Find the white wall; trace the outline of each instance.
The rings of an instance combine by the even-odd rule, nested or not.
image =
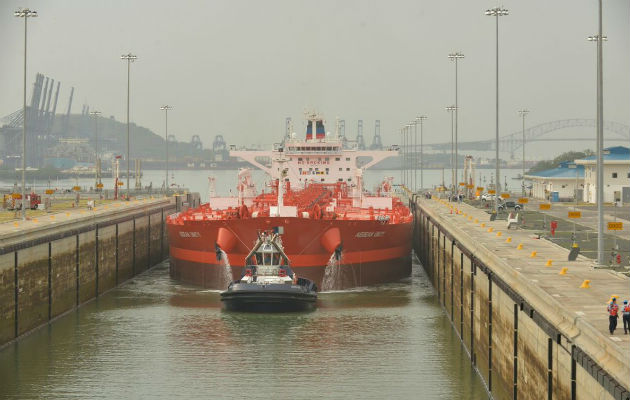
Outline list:
[[[611,202],[615,201],[615,192],[618,191],[621,199],[622,187],[630,187],[630,178],[628,177],[630,173],[630,161],[622,161],[616,164],[610,163],[604,164],[604,202]],[[591,203],[596,203],[596,169],[595,165],[585,165],[585,188],[583,196],[583,201]],[[616,172],[616,178],[612,177]]]
[[[559,192],[560,199],[574,199],[575,183],[575,178],[551,178],[540,178],[532,178],[532,197],[539,199],[549,199],[550,193],[555,191]],[[584,184],[582,179],[578,179],[578,188],[581,189]]]

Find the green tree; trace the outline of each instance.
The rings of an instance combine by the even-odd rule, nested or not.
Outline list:
[[[594,155],[594,151],[587,149],[583,151],[571,151],[563,153],[556,157],[552,160],[544,160],[539,162],[530,169],[527,173],[532,173],[546,170],[556,168],[561,162],[571,161],[588,157]]]

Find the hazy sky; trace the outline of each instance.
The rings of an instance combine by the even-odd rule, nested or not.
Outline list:
[[[484,15],[486,9],[497,5],[496,1],[463,0],[337,1],[324,0],[246,1],[78,0],[0,1],[0,36],[3,50],[0,59],[0,117],[19,109],[22,103],[23,21],[12,14],[19,6],[38,10],[39,18],[29,20],[28,100],[36,71],[63,82],[58,109],[65,111],[71,85],[75,87],[74,113],[80,112],[82,103],[124,122],[126,106],[126,66],[119,56],[130,51],[139,57],[132,67],[132,120],[163,135],[164,117],[159,108],[163,103],[175,106],[169,117],[169,132],[186,141],[198,133],[206,146],[218,132],[235,144],[270,143],[281,140],[285,116],[292,116],[301,135],[304,109],[316,109],[325,115],[331,132],[337,115],[346,120],[346,134],[356,136],[356,119],[363,119],[366,139],[371,142],[374,120],[380,118],[384,143],[399,143],[399,127],[420,113],[427,114],[426,142],[450,140],[450,119],[444,107],[454,102],[454,64],[447,59],[448,52],[462,51],[466,58],[460,62],[460,140],[494,138],[495,19]],[[595,118],[595,44],[585,40],[597,30],[597,0],[509,0],[502,3],[511,13],[500,19],[501,131],[506,134],[521,129],[517,109],[526,107],[532,110],[528,124],[571,118]],[[604,0],[605,66],[605,119],[630,124],[630,6],[627,0]]]

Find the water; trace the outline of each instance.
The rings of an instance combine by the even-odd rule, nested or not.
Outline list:
[[[221,249],[220,251],[221,253],[221,259],[224,266],[224,267],[221,272],[223,276],[224,283],[224,287],[228,287],[231,282],[232,282],[233,278],[233,276],[230,261],[229,263],[229,258],[227,253]]]
[[[340,264],[340,260],[338,260],[334,251],[326,265],[322,282],[322,291],[328,291],[336,289],[336,282],[339,282],[341,277]]]
[[[0,351],[0,398],[19,399],[110,399],[133,398],[160,399],[324,398],[343,399],[353,398],[376,399],[392,398],[413,399],[485,399],[485,392],[447,318],[438,304],[432,287],[420,266],[414,265],[412,278],[398,283],[360,290],[320,293],[316,312],[273,315],[222,312],[218,292],[180,285],[169,278],[167,264],[163,263],[142,275]]]
[[[170,183],[187,188],[191,191],[200,193],[202,201],[207,201],[208,195],[208,176],[215,176],[215,187],[217,196],[236,195],[237,172],[228,170],[208,171],[198,170],[171,171]],[[49,180],[37,180],[27,179],[27,186],[33,186],[37,192],[43,192],[46,188],[69,189],[76,185],[86,188],[94,187],[94,178],[79,178],[57,179],[53,177]],[[368,170],[363,175],[366,189],[372,190],[386,176],[393,176],[396,184],[401,181],[401,171],[395,170]],[[155,191],[159,192],[165,177],[165,172],[160,170],[148,170],[143,172],[142,185],[147,187],[151,182]],[[521,173],[521,169],[502,169],[502,185],[506,183],[509,190],[518,190],[521,184],[521,180],[512,180]],[[442,181],[442,170],[424,170],[424,187],[429,188],[440,185]],[[476,185],[485,186],[489,185],[494,169],[477,169],[476,174]],[[259,170],[252,169],[252,180],[256,185],[258,192],[262,190],[267,179],[265,173]],[[114,182],[112,178],[101,179],[106,190],[113,190]],[[12,188],[15,182],[10,180],[0,180],[0,188]],[[444,182],[450,186],[450,170],[444,170]],[[420,170],[416,177],[419,187],[420,179]],[[135,181],[132,179],[130,184],[134,185]]]

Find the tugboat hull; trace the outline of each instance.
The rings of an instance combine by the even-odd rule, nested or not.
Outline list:
[[[292,285],[272,284],[266,285],[242,283],[232,283],[228,289],[220,294],[224,307],[228,311],[257,312],[286,312],[311,311],[315,309],[317,296],[315,291],[312,291],[303,286],[297,285]]]

